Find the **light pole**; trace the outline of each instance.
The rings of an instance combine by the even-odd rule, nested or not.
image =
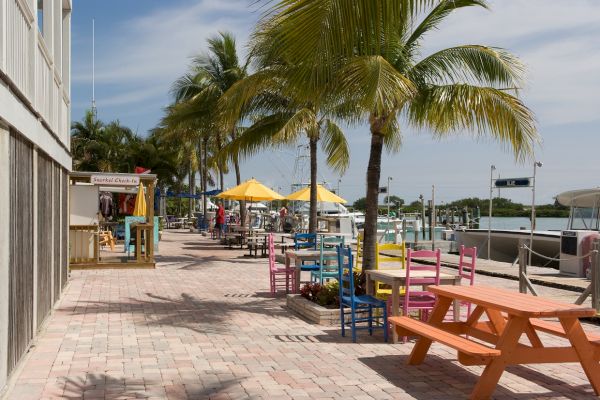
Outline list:
[[[390,207],[390,182],[392,179],[392,177],[388,177],[387,180],[387,209],[388,225],[388,229],[389,227]]]
[[[536,171],[538,167],[542,168],[542,162],[538,161],[534,161],[533,170],[532,194],[531,220],[530,233],[530,237],[528,261],[528,265],[531,265],[533,245],[533,240],[534,230],[536,225],[535,218],[536,218],[535,213],[535,197],[536,175]]]
[[[493,173],[496,169],[495,165],[491,165],[490,170],[490,189],[489,200],[488,223],[488,231],[487,246],[488,250],[487,252],[488,260],[490,259],[491,249],[491,228],[492,208],[493,186]]]
[[[337,184],[337,195],[341,197],[340,190],[341,179],[338,179]]]

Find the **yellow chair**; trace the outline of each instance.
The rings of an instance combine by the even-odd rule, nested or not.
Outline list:
[[[405,268],[406,250],[406,245],[404,241],[400,244],[391,244],[393,243],[382,244],[376,243],[376,262],[375,269],[386,269],[385,263],[392,262],[398,262],[403,270]],[[375,289],[375,296],[379,298],[386,298],[391,295],[392,292],[388,285],[387,286],[377,281]],[[380,253],[387,250],[399,251],[401,255],[397,256],[391,256],[383,255]]]
[[[363,241],[363,233],[359,232],[357,239],[357,245],[356,254],[354,258],[355,260],[355,264],[354,269],[357,271],[362,271],[362,259],[363,261],[362,252],[362,248],[361,244]]]
[[[115,238],[113,236],[111,231],[101,231],[99,234],[99,245],[102,246],[106,245],[110,246],[112,252],[114,249],[116,242]]]

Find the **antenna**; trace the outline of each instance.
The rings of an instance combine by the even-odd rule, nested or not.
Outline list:
[[[92,22],[92,105],[91,109],[92,115],[92,119],[96,121],[97,113],[95,98],[95,20],[93,17]]]

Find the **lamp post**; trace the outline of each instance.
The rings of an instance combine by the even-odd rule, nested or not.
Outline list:
[[[488,223],[488,230],[487,247],[488,251],[487,252],[488,260],[490,259],[491,251],[491,228],[492,208],[493,186],[493,173],[496,169],[495,165],[491,165],[490,170],[490,189],[489,200]]]
[[[337,184],[337,192],[336,194],[341,197],[340,190],[341,179],[338,179]]]
[[[539,161],[534,161],[533,170],[532,194],[531,220],[530,233],[530,237],[528,261],[528,265],[531,265],[533,245],[533,238],[534,230],[536,225],[535,218],[536,218],[535,213],[535,198],[536,176],[536,171],[538,167],[542,167],[543,163]]]
[[[388,177],[387,180],[387,208],[388,224],[389,226],[390,208],[390,182],[392,179],[392,177]]]

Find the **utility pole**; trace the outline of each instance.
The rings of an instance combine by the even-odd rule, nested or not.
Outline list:
[[[535,197],[536,177],[536,173],[537,167],[542,167],[542,162],[534,161],[533,170],[532,194],[531,220],[530,229],[530,236],[529,251],[528,264],[531,265],[533,245],[533,240],[534,230],[536,226],[535,220],[536,216],[535,215]]]
[[[424,241],[425,239],[425,209],[424,198],[423,194],[419,194],[419,199],[421,203],[421,211],[422,231],[422,237]]]
[[[488,260],[490,260],[491,254],[491,228],[492,208],[493,186],[493,173],[496,168],[494,165],[491,165],[490,172],[490,190],[489,201],[488,224],[488,236],[487,245],[488,253],[487,251]]]
[[[430,237],[432,244],[432,250],[435,250],[435,235],[436,217],[435,196],[435,185],[432,185],[432,198],[431,202],[432,204],[430,212],[431,212],[431,220],[430,233]]]

